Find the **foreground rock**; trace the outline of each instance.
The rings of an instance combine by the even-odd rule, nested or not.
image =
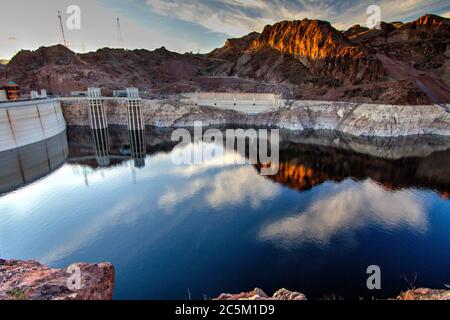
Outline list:
[[[292,300],[290,301],[299,300],[307,300],[304,294],[296,292],[292,292],[286,289],[281,289],[276,292],[271,298],[262,290],[257,288],[252,291],[245,293],[245,292],[238,294],[221,294],[216,300],[220,300],[225,301],[229,300],[233,301],[240,300]]]
[[[77,290],[68,288],[69,278],[73,279],[72,275],[65,270],[59,269],[51,269],[35,261],[0,260],[0,300],[112,300],[114,281],[114,267],[108,263],[92,264],[80,263],[71,265],[69,269],[76,270],[79,268],[81,277],[81,289]]]
[[[400,300],[450,300],[450,290],[438,290],[423,288],[419,288],[419,289],[410,290],[410,291],[403,292],[395,299]]]
[[[288,300],[292,301],[297,300],[307,300],[306,295],[296,292],[292,292],[286,289],[281,289],[276,292],[271,298],[262,290],[257,288],[250,292],[245,292],[238,294],[222,294],[214,300],[229,301],[256,300]],[[411,290],[402,293],[394,300],[450,300],[450,290],[439,290],[423,288]]]

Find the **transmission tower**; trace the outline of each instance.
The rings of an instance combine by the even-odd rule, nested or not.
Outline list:
[[[117,30],[118,42],[119,48],[124,48],[124,43],[123,36],[120,23],[120,19],[118,17],[117,19]]]
[[[68,43],[67,43],[65,35],[64,30],[62,19],[60,12],[59,10],[58,12],[58,17],[60,24],[61,31],[63,40],[64,46],[68,48]]]

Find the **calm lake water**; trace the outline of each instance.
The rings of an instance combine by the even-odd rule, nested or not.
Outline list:
[[[0,154],[0,257],[10,259],[34,259],[59,269],[75,262],[112,262],[116,269],[115,299],[177,299],[215,297],[224,292],[240,292],[259,287],[269,293],[283,287],[305,293],[308,298],[340,297],[350,299],[361,297],[392,297],[405,290],[417,275],[414,285],[441,288],[450,283],[450,159],[449,140],[431,137],[400,139],[358,139],[331,133],[281,133],[280,171],[276,176],[264,177],[258,174],[258,166],[209,161],[200,165],[173,165],[171,157],[175,143],[170,142],[170,133],[163,130],[149,130],[130,139],[126,129],[114,127],[107,132],[97,132],[94,136],[88,128],[69,128],[68,132],[44,142]],[[369,291],[366,286],[366,268],[371,265],[380,265],[382,273],[382,291]],[[244,156],[228,151],[223,157],[232,160]]]

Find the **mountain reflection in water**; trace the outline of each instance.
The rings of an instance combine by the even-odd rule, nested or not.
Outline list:
[[[213,297],[222,292],[239,292],[259,286],[269,293],[283,287],[304,292],[313,299],[332,293],[349,298],[394,295],[407,287],[400,274],[419,273],[420,285],[439,288],[448,282],[450,239],[448,233],[450,205],[450,140],[442,137],[413,137],[392,139],[358,138],[332,132],[280,132],[280,171],[274,176],[259,176],[260,165],[237,165],[233,162],[246,156],[227,150],[221,159],[213,159],[199,165],[172,165],[171,156],[177,143],[170,141],[171,130],[149,128],[144,132],[129,132],[121,126],[95,132],[83,127],[69,127],[67,133],[38,144],[0,154],[0,211],[3,219],[0,223],[0,255],[7,258],[28,259],[33,258],[56,267],[63,267],[75,261],[110,261],[117,267],[116,298],[151,299],[184,299],[188,287],[194,298]],[[381,265],[383,273],[383,290],[377,294],[365,288],[366,268],[372,264]]]
[[[429,136],[419,137],[383,138],[371,138],[346,136],[336,132],[303,132],[295,134],[288,131],[281,131],[280,140],[280,171],[274,176],[268,176],[268,179],[298,191],[308,190],[327,181],[341,182],[346,179],[365,180],[369,178],[391,190],[410,188],[430,189],[439,193],[443,197],[448,199],[450,195],[450,163],[450,138]],[[70,149],[69,162],[88,165],[94,169],[103,166],[94,155],[99,153],[93,140],[89,129],[82,127],[69,128],[68,137]],[[177,143],[171,141],[171,130],[163,129],[147,130],[142,140],[145,150],[143,154],[152,155],[160,153],[170,153]],[[114,127],[109,131],[111,167],[133,158],[123,150],[131,147],[128,131],[120,127]],[[255,170],[259,170],[262,165],[255,165]]]

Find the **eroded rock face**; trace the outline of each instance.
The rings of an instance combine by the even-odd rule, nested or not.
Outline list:
[[[376,53],[378,58],[382,63],[387,75],[400,83],[410,83],[425,94],[432,103],[441,103],[450,101],[449,83],[450,61],[449,57],[450,29],[450,19],[433,15],[425,15],[414,21],[406,23],[381,23],[381,30],[369,30],[357,32],[352,28],[346,32],[353,41],[358,43]],[[409,96],[414,97],[413,92],[409,92]]]
[[[310,68],[315,75],[320,76],[331,76],[345,83],[349,84],[381,80],[384,74],[381,63],[373,57],[362,47],[353,43],[343,34],[332,27],[328,22],[305,19],[301,21],[284,21],[270,26],[266,26],[260,37],[254,41],[253,48],[256,49],[267,46],[283,53],[287,53],[301,60],[304,64]]]
[[[254,41],[260,36],[261,33],[253,32],[241,38],[236,38],[228,39],[223,47],[215,49],[209,54],[210,56],[218,59],[231,60],[235,59],[241,55],[245,51],[249,49]]]
[[[51,269],[35,261],[4,260],[0,259],[0,300],[111,300],[113,295],[114,281],[114,267],[109,263],[90,264],[82,263],[73,264],[68,269],[80,271],[81,279],[81,287],[78,291],[75,286],[68,285],[69,279],[72,275],[65,270],[59,269]]]
[[[271,298],[262,290],[257,288],[250,292],[245,292],[238,294],[222,294],[217,298],[213,300],[220,300],[225,301],[229,300],[233,301],[246,300],[292,300],[290,301],[299,300],[307,300],[304,294],[297,292],[293,292],[286,289],[281,289],[276,292]]]

